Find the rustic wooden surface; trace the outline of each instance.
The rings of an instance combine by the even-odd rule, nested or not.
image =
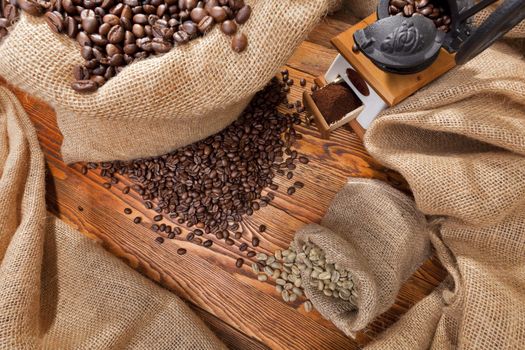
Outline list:
[[[427,261],[402,288],[394,306],[378,318],[354,340],[347,337],[316,312],[306,313],[300,305],[302,300],[289,304],[284,303],[271,284],[259,282],[247,263],[240,269],[235,268],[235,259],[241,255],[236,246],[230,247],[218,241],[209,249],[178,239],[168,240],[162,245],[155,243],[156,234],[149,229],[155,212],[146,209],[135,194],[123,195],[121,190],[126,184],[125,180],[108,190],[102,187],[103,179],[92,171],[85,177],[80,173],[81,165],[65,166],[60,157],[61,135],[57,127],[54,112],[44,103],[14,89],[35,125],[48,165],[47,190],[48,209],[84,234],[97,241],[131,266],[183,298],[208,324],[229,347],[241,349],[356,349],[368,342],[393,323],[415,303],[429,293],[445,276],[444,270],[434,258]],[[309,164],[299,166],[292,180],[278,179],[280,187],[273,202],[243,222],[243,240],[248,242],[255,233],[261,238],[259,251],[266,252],[287,247],[297,229],[306,224],[319,221],[336,192],[342,187],[349,176],[381,179],[402,188],[404,183],[397,175],[381,166],[368,155],[358,137],[347,128],[342,128],[333,133],[329,141],[320,139],[315,128],[299,128],[305,137],[296,144],[300,153],[307,154],[311,160]],[[327,69],[337,53],[331,46],[329,40],[357,21],[347,9],[325,19],[298,49],[288,63],[291,76],[297,82],[302,76],[310,83]],[[295,180],[302,180],[306,187],[290,197],[280,190]],[[293,87],[290,99],[295,101],[301,97],[303,89],[297,84]],[[256,227],[263,222],[269,227],[265,233],[256,233]],[[142,225],[134,225],[131,219],[137,215],[144,218]],[[188,249],[188,255],[180,256],[175,252],[180,246]],[[127,207],[133,208],[133,215],[125,215],[122,210]]]

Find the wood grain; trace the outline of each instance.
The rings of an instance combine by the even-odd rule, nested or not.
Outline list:
[[[431,292],[447,274],[434,257],[426,262],[402,288],[393,307],[378,318],[354,340],[347,337],[316,312],[306,313],[301,306],[302,299],[290,305],[283,302],[272,284],[259,282],[249,267],[249,259],[238,250],[238,243],[231,247],[215,240],[211,250],[184,240],[184,235],[161,245],[155,243],[156,234],[149,229],[155,212],[145,208],[135,192],[125,195],[120,190],[130,182],[124,178],[109,190],[102,187],[103,179],[95,172],[90,172],[85,176],[81,174],[81,164],[67,166],[61,161],[60,150],[62,137],[57,127],[54,112],[44,103],[13,88],[34,123],[47,163],[47,209],[102,245],[134,268],[186,300],[229,347],[242,349],[356,349],[368,342],[393,323],[415,303]],[[274,202],[243,221],[243,242],[248,242],[256,234],[262,241],[257,251],[268,252],[287,247],[297,229],[306,224],[320,221],[333,197],[350,176],[381,179],[407,192],[406,182],[396,173],[387,169],[370,157],[358,136],[345,126],[331,133],[330,141],[322,140],[314,126],[308,127],[297,127],[305,137],[296,144],[297,151],[309,156],[310,164],[298,166],[293,179],[279,178],[275,181],[279,185]],[[301,98],[303,91],[308,89],[316,76],[324,73],[337,53],[329,44],[327,39],[354,21],[353,16],[338,15],[326,19],[295,52],[287,67],[292,78],[297,82],[303,77],[308,83],[306,89],[294,84],[289,98],[292,102]],[[290,197],[286,193],[286,188],[297,179],[305,183],[305,188]],[[247,261],[240,270],[235,267],[235,260],[242,255]],[[175,252],[180,246],[188,249],[188,255],[180,256]],[[257,233],[257,227],[264,222],[268,228],[265,233]],[[132,220],[137,215],[144,219],[140,225],[133,224]],[[123,210],[128,207],[133,209],[132,215],[125,215]],[[289,112],[285,105],[280,111]],[[181,226],[185,234],[189,230]]]

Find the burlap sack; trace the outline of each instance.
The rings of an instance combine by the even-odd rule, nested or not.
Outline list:
[[[324,249],[328,263],[337,263],[347,270],[353,279],[357,294],[357,311],[350,302],[326,296],[315,287],[310,286],[310,277],[303,272],[302,276],[305,293],[320,313],[348,335],[353,336],[358,331],[362,329],[377,316],[391,307],[402,283],[412,274],[430,254],[430,243],[425,217],[416,210],[414,202],[404,194],[377,180],[357,179],[350,179],[343,189],[337,194],[320,225],[309,225],[297,232],[295,239],[296,246],[300,248],[307,240]]]
[[[387,166],[400,172],[407,180],[413,192],[418,208],[424,213],[442,217],[439,231],[431,237],[439,258],[450,273],[451,278],[447,285],[417,305],[373,346],[378,349],[474,348],[493,349],[520,349],[525,343],[525,193],[525,60],[523,54],[503,44],[497,44],[463,67],[457,68],[438,81],[396,107],[388,110],[376,120],[366,134],[365,145],[373,156]],[[415,323],[428,331],[412,330]]]
[[[264,86],[285,62],[319,19],[339,4],[341,0],[247,0],[253,7],[251,19],[239,29],[249,37],[249,47],[243,54],[236,54],[231,48],[231,38],[221,33],[217,25],[206,37],[173,49],[169,53],[134,63],[93,94],[81,95],[71,89],[73,67],[83,62],[78,44],[66,36],[52,33],[43,20],[24,15],[0,46],[0,73],[6,80],[51,104],[57,112],[58,123],[64,138],[62,153],[64,160],[69,163],[81,160],[97,161],[120,159],[124,160],[162,154],[220,131],[237,117],[247,105],[253,95]]]
[[[36,133],[27,116],[14,96],[4,88],[0,87],[0,328],[0,349],[193,349],[224,349],[223,345],[188,308],[179,298],[151,282],[56,218],[46,216],[44,189],[44,159],[37,140]]]

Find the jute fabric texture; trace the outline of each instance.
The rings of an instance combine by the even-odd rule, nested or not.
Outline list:
[[[324,250],[328,263],[337,263],[343,268],[349,271],[358,294],[356,309],[347,301],[326,296],[315,287],[310,286],[310,277],[303,272],[302,276],[305,293],[319,312],[347,334],[353,336],[355,332],[362,329],[378,315],[391,307],[401,285],[420,265],[430,255],[430,243],[425,217],[416,210],[414,202],[407,196],[382,182],[374,180],[351,178],[341,191],[337,194],[320,225],[310,225],[297,232],[294,241],[298,248],[308,240]]]
[[[7,89],[0,86],[0,349],[211,349],[225,349],[223,345],[179,298],[148,280],[97,245],[46,212],[45,203],[44,158],[39,146],[36,133],[28,117],[17,100]]]
[[[83,63],[78,43],[66,36],[53,33],[42,19],[23,15],[0,46],[0,73],[6,80],[51,104],[56,109],[59,127],[64,137],[62,148],[63,159],[68,163],[79,161],[125,160],[163,154],[218,132],[238,117],[255,93],[263,87],[287,60],[312,28],[326,14],[337,7],[339,0],[246,0],[253,8],[251,19],[238,29],[247,35],[249,44],[245,52],[238,54],[231,49],[231,37],[222,34],[218,25],[207,35],[160,56],[152,57],[130,65],[93,94],[80,94],[72,90],[73,66]]]
[[[525,195],[525,51],[499,42],[464,66],[458,67],[398,105],[383,112],[366,133],[365,145],[370,154],[384,165],[401,173],[407,181],[414,196],[412,204],[427,219],[419,233],[428,237],[439,259],[450,274],[445,281],[370,345],[369,349],[522,349],[525,342]],[[384,210],[388,203],[384,198],[393,191],[385,187],[381,189],[369,180],[361,182],[361,186],[352,186],[353,180],[338,195],[320,226],[310,233],[308,227],[297,234],[298,238],[306,236],[327,249],[327,260],[344,264],[350,260],[377,262],[366,271],[386,271],[388,276],[398,266],[410,266],[391,263],[397,253],[406,260],[405,251],[414,254],[412,261],[417,262],[421,251],[419,241],[407,242],[406,235],[414,231],[406,227],[397,229],[397,235],[390,232],[392,224],[412,223],[418,229],[422,224],[412,222],[403,208],[411,208],[408,198],[395,209]],[[348,305],[313,295],[312,300],[318,310],[349,335],[365,325],[355,323],[356,311],[345,312]],[[378,279],[371,275],[369,284],[379,282],[377,298],[387,305],[392,303],[398,289],[397,279]],[[357,283],[360,307],[370,307],[361,300],[366,300],[371,289]],[[368,223],[380,220],[383,215],[384,226],[377,226],[373,232],[367,232]],[[370,308],[361,311],[371,319],[383,310]],[[361,269],[349,266],[350,273],[360,275]],[[382,261],[374,258],[378,251],[384,251]],[[361,242],[371,240],[369,247],[363,247]],[[342,223],[335,230],[332,222]],[[391,296],[390,300],[380,299],[386,295]]]

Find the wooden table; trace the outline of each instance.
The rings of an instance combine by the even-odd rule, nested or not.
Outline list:
[[[316,312],[306,313],[300,305],[303,300],[290,304],[284,303],[272,284],[259,282],[247,263],[240,269],[235,268],[235,259],[240,256],[238,249],[216,241],[211,250],[179,239],[167,240],[162,246],[154,242],[155,235],[149,228],[155,212],[146,209],[136,197],[123,195],[121,191],[125,181],[108,190],[102,187],[103,179],[95,173],[81,174],[81,163],[68,168],[62,161],[60,154],[61,135],[57,127],[54,112],[44,103],[14,89],[35,124],[48,165],[47,192],[48,210],[100,243],[131,266],[183,298],[207,323],[228,346],[235,349],[355,349],[368,342],[394,322],[415,303],[429,293],[447,274],[435,259],[428,260],[403,287],[393,307],[378,318],[354,340],[347,337]],[[307,154],[311,161],[308,165],[299,166],[292,181],[302,180],[306,187],[290,197],[281,191],[290,180],[280,179],[276,182],[281,185],[275,200],[268,206],[257,212],[243,223],[243,239],[248,241],[262,222],[268,226],[267,232],[258,235],[262,240],[258,251],[269,252],[287,247],[297,229],[308,223],[319,222],[336,192],[342,187],[349,176],[381,179],[397,186],[403,186],[403,180],[396,174],[384,168],[368,155],[358,137],[347,128],[342,128],[333,133],[329,141],[319,139],[316,129],[298,127],[305,137],[296,144],[298,152]],[[315,76],[324,73],[337,53],[329,44],[331,38],[349,27],[356,20],[347,9],[326,18],[297,50],[287,64],[291,77],[297,82],[304,77],[311,84]],[[290,100],[300,99],[303,89],[297,83],[292,89]],[[144,222],[140,225],[133,224],[132,219],[136,214],[142,216]],[[175,251],[182,246],[188,250],[188,255],[178,256]],[[123,213],[124,207],[132,207],[135,215],[129,216]]]

